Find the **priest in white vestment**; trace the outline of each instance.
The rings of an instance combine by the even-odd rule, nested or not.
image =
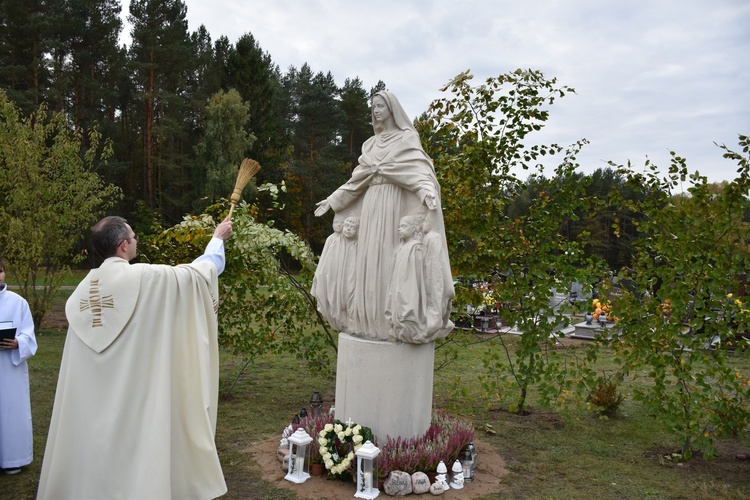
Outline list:
[[[203,255],[190,264],[176,266],[128,264],[136,256],[137,238],[124,218],[108,216],[93,227],[92,240],[96,252],[106,260],[82,281],[66,304],[66,314],[70,325],[65,344],[38,491],[38,499],[134,499],[211,499],[222,495],[227,491],[214,440],[218,397],[218,276],[224,269],[224,242],[233,232],[229,218],[218,225]]]
[[[19,295],[7,289],[5,281],[5,262],[0,258],[0,329],[14,332],[11,337],[0,340],[0,465],[7,475],[20,472],[21,468],[31,463],[33,458],[33,440],[28,371],[26,360],[35,354],[37,349],[32,315],[27,301]]]

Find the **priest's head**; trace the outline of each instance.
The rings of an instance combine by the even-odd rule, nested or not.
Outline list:
[[[135,259],[137,252],[137,238],[132,229],[124,218],[117,216],[108,216],[96,223],[92,230],[92,243],[95,251],[102,259],[106,259],[110,257],[119,257],[129,261]]]

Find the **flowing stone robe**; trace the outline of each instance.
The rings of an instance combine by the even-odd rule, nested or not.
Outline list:
[[[357,236],[349,237],[343,236],[341,248],[339,266],[340,266],[336,288],[338,295],[338,309],[335,315],[334,315],[340,327],[338,331],[345,331],[349,330],[349,325],[353,324],[356,258],[358,243]]]
[[[0,322],[11,323],[16,330],[17,349],[9,350],[0,350],[0,380],[2,384],[0,391],[0,468],[15,468],[25,466],[33,461],[33,439],[27,359],[33,356],[37,349],[33,319],[27,301],[19,295],[7,289],[7,284],[0,289]]]
[[[344,221],[334,221],[334,233],[327,238],[320,256],[311,287],[311,293],[317,300],[317,309],[335,330],[340,331],[346,328],[347,322],[341,320],[339,312],[342,306],[341,301],[341,292],[338,284],[342,273],[341,258],[345,241],[341,227]]]
[[[450,299],[446,298],[443,292],[450,277],[444,275],[441,260],[442,247],[439,234],[429,230],[425,235],[416,234],[414,239],[403,243],[396,252],[388,296],[386,315],[392,327],[392,334],[395,340],[413,343],[426,343],[446,335],[455,327],[450,320]]]
[[[38,499],[139,499],[152,498],[209,499],[222,495],[227,491],[214,440],[218,397],[218,275],[224,268],[223,241],[213,237],[204,255],[191,264],[176,266],[131,264],[117,256],[105,260],[101,267],[91,271],[66,303],[66,312],[70,325],[65,344],[38,492]]]
[[[403,243],[396,252],[390,284],[386,309],[386,316],[390,323],[395,340],[408,341],[425,336],[426,318],[427,309],[426,304],[427,295],[425,289],[423,266],[422,244],[418,239],[414,238]]]
[[[440,202],[440,187],[431,161],[422,148],[419,137],[410,120],[394,95],[386,91],[378,93],[388,104],[399,130],[387,134],[377,128],[374,135],[363,144],[362,153],[349,181],[340,187],[326,199],[336,214],[361,201],[360,226],[355,273],[354,316],[349,332],[361,337],[377,340],[389,340],[390,324],[385,315],[388,289],[391,278],[394,254],[399,242],[397,231],[402,216],[417,214],[428,193],[436,197],[437,207],[433,216],[433,230],[442,236],[441,268],[450,276],[450,269]],[[447,307],[445,313],[450,314],[450,301],[454,295],[452,283],[442,291]],[[404,342],[425,343],[423,338],[404,338]],[[445,323],[441,333],[447,335],[451,330]]]
[[[446,259],[443,255],[446,245],[441,235],[432,230],[424,232],[422,239],[423,267],[426,297],[425,304],[427,310],[425,314],[427,323],[423,330],[426,339],[433,339],[445,336],[455,327],[450,319],[453,282],[449,269],[444,266]]]

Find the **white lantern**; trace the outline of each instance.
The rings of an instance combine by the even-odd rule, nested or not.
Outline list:
[[[310,437],[304,429],[300,427],[289,438],[289,461],[288,472],[285,477],[286,480],[296,483],[302,483],[310,477],[309,470],[310,447],[308,446],[312,441],[312,437]]]
[[[378,484],[378,471],[376,459],[380,453],[381,450],[368,440],[355,452],[357,459],[357,491],[353,497],[367,499],[374,499],[379,495]]]
[[[450,484],[451,489],[462,489],[464,485],[463,467],[457,459],[452,466],[452,474]]]
[[[436,471],[437,473],[435,482],[441,484],[446,491],[450,489],[449,481],[447,475],[447,468],[444,462],[441,460],[438,465]]]

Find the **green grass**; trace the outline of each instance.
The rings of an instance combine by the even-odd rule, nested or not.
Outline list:
[[[72,270],[64,272],[63,276],[63,280],[60,286],[77,286],[80,281],[85,277],[88,271],[84,270]],[[18,286],[18,281],[13,279],[15,277],[10,274],[7,277],[7,282],[9,286],[14,287]],[[37,281],[36,285],[41,285],[44,283]]]
[[[435,378],[434,405],[441,408],[452,407],[451,413],[474,422],[477,440],[491,444],[505,460],[509,472],[498,487],[498,493],[481,497],[485,499],[506,498],[572,499],[585,498],[609,499],[674,498],[750,498],[750,462],[736,460],[733,455],[739,450],[748,451],[735,441],[722,444],[723,455],[709,462],[698,457],[685,465],[662,464],[658,456],[676,447],[676,442],[629,395],[630,387],[623,388],[626,397],[619,417],[603,420],[579,410],[560,413],[538,409],[531,395],[530,415],[520,416],[485,404],[477,378],[481,370],[481,355],[486,346],[478,344],[460,352],[456,362],[437,372]],[[302,407],[306,407],[313,391],[321,391],[328,406],[333,399],[336,382],[310,375],[292,354],[264,356],[250,364],[240,375],[229,396],[220,399],[217,443],[229,490],[226,499],[296,499],[294,493],[263,480],[259,473],[259,466],[248,452],[250,446],[262,440],[279,439],[283,429]],[[33,412],[35,461],[15,477],[0,475],[0,499],[31,499],[35,496],[65,333],[44,330],[38,333],[39,352],[29,361]],[[228,352],[221,352],[221,387],[224,394],[240,372],[244,361]],[[465,394],[454,396],[453,386],[458,377]],[[602,356],[602,368],[613,367],[611,356]],[[735,362],[747,374],[748,360],[738,358]],[[489,435],[483,429],[488,422],[498,433]]]

